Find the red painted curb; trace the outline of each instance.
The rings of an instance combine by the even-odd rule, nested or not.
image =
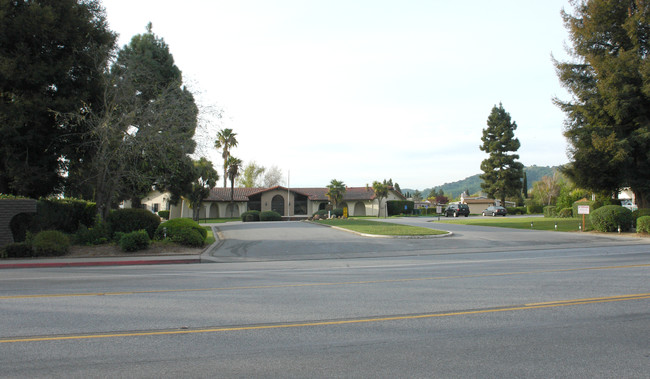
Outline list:
[[[54,262],[48,263],[44,262],[38,263],[26,263],[4,264],[0,264],[0,269],[23,268],[40,268],[63,267],[101,266],[112,266],[135,265],[147,265],[170,264],[186,264],[201,263],[201,259],[178,259],[174,260],[142,260],[120,261],[98,261],[94,262],[90,261],[80,262]]]

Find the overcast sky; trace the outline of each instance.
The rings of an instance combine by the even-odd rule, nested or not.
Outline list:
[[[566,142],[562,135],[564,115],[551,101],[555,95],[567,100],[568,95],[558,82],[551,57],[566,60],[565,46],[569,40],[560,15],[562,8],[571,9],[567,0],[467,0],[460,2],[444,0],[367,1],[355,0],[173,0],[103,0],[111,30],[119,33],[119,46],[127,44],[134,35],[144,33],[148,21],[153,23],[153,32],[164,39],[200,105],[224,110],[222,119],[207,122],[211,141],[219,128],[233,128],[240,144],[232,154],[246,162],[255,161],[264,166],[278,166],[290,180],[291,187],[323,187],[335,178],[350,186],[364,186],[372,181],[391,178],[403,188],[422,189],[456,181],[481,172],[479,163],[488,156],[478,148],[490,109],[501,102],[518,126],[515,134],[521,142],[520,161],[525,165],[551,166],[567,163]],[[223,166],[219,153],[212,148],[204,153],[218,167]]]

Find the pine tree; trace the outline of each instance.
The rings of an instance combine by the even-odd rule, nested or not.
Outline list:
[[[479,149],[491,155],[481,163],[481,168],[484,173],[480,176],[483,181],[481,186],[487,193],[489,197],[500,198],[502,206],[505,206],[505,199],[509,196],[516,196],[520,192],[523,173],[523,164],[516,161],[520,155],[509,153],[517,151],[520,146],[519,140],[513,136],[517,127],[516,123],[512,121],[509,113],[504,110],[503,105],[494,106],[487,120],[488,127],[483,130],[482,145]]]

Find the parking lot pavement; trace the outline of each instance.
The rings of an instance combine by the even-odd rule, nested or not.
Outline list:
[[[610,245],[641,244],[650,244],[649,239],[627,238],[600,235],[497,228],[436,223],[424,218],[389,219],[394,222],[454,232],[453,237],[433,239],[381,239],[365,237],[339,230],[303,222],[274,222],[218,224],[217,228],[222,240],[203,255],[205,261],[222,262],[283,260],[325,259],[447,254],[474,252],[512,251],[528,249],[539,250],[543,249],[600,247]]]

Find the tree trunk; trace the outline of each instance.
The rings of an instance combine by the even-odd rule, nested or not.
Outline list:
[[[637,205],[639,209],[648,208],[650,205],[648,202],[649,199],[647,195],[644,191],[636,189],[632,189],[635,196],[636,205]]]

